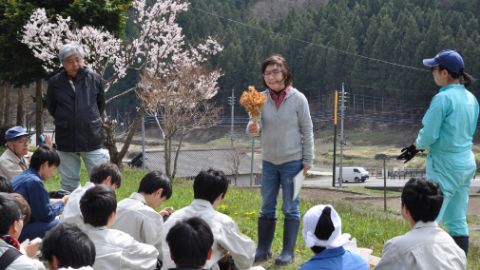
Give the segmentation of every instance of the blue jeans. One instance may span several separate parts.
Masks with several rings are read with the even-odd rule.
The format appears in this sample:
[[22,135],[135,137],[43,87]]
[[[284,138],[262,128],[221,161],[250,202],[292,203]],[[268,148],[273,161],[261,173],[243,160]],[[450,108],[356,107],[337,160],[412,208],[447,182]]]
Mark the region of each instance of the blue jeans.
[[265,160],[263,162],[261,187],[262,201],[262,205],[260,215],[261,218],[274,219],[276,218],[276,209],[277,199],[280,187],[282,188],[282,195],[283,201],[282,208],[285,218],[289,220],[300,220],[299,196],[294,200],[292,200],[294,188],[293,177],[301,171],[303,167],[302,160],[287,162],[279,165],[275,165]]
[[61,188],[67,190],[72,191],[79,186],[80,182],[80,175],[81,157],[83,160],[89,176],[93,167],[100,164],[108,162],[110,157],[108,151],[105,149],[98,149],[88,152],[69,152],[57,151],[60,158],[60,165],[58,168],[61,178]]

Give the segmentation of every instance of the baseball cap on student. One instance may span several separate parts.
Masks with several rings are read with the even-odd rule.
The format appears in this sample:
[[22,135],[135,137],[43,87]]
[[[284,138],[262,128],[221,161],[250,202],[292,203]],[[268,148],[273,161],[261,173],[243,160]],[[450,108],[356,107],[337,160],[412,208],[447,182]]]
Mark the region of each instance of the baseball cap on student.
[[14,126],[6,131],[5,136],[5,140],[8,141],[24,136],[29,136],[33,134],[28,132],[27,131],[27,130],[21,126]]
[[456,75],[460,75],[464,68],[464,63],[463,59],[459,53],[453,50],[447,49],[449,50],[443,50],[437,54],[434,58],[423,59],[423,64],[428,67],[442,66],[444,68]]

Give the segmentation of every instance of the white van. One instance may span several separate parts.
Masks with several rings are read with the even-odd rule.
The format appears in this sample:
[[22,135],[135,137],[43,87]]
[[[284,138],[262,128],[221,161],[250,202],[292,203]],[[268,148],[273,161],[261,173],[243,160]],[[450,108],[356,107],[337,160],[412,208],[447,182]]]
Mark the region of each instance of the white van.
[[[362,167],[343,167],[342,174],[342,175],[343,182],[357,182],[355,183],[361,182],[365,182],[369,177],[369,172]],[[336,167],[336,177],[338,181],[340,177],[339,171],[339,167]]]

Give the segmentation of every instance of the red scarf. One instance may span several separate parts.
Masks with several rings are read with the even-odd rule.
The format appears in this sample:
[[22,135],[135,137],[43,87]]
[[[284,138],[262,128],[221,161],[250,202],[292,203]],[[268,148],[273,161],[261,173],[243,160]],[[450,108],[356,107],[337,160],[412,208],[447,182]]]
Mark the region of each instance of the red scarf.
[[14,247],[18,250],[20,250],[20,244],[17,239],[15,239],[9,235],[3,235],[5,236],[1,236],[0,238],[6,242],[8,244]]
[[276,92],[270,89],[270,95],[275,104],[275,105],[277,109],[278,110],[280,106],[284,99],[285,99],[286,95],[291,88],[291,85],[288,85],[285,89],[279,92]]

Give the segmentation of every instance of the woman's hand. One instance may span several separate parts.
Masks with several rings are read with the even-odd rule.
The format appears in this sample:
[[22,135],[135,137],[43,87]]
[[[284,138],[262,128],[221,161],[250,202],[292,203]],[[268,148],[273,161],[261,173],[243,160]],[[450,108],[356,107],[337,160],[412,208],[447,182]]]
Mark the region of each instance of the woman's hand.
[[258,134],[260,129],[259,125],[257,124],[259,123],[254,122],[250,122],[247,127],[248,132],[251,134]]
[[304,164],[303,167],[303,174],[306,176],[308,172],[311,168],[311,166],[306,164]]

